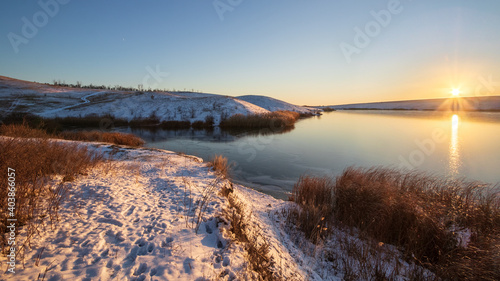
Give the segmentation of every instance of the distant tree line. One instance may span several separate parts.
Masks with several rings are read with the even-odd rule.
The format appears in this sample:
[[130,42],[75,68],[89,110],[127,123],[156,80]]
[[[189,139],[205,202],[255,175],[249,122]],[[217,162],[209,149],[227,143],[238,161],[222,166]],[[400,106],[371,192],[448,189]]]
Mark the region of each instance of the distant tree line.
[[[161,89],[155,88],[157,89],[150,89],[152,88],[145,89],[141,83],[136,87],[125,87],[118,85],[113,86],[107,85],[95,85],[93,84],[83,85],[81,81],[77,81],[75,84],[67,83],[64,81],[54,79],[52,83],[45,83],[46,85],[50,85],[60,87],[80,88],[89,89],[100,89],[107,90],[130,91],[137,91],[160,92],[166,92],[173,91],[171,92],[181,91],[176,89],[170,90],[165,88]],[[184,88],[183,92],[201,92],[193,90],[195,89],[188,90]]]

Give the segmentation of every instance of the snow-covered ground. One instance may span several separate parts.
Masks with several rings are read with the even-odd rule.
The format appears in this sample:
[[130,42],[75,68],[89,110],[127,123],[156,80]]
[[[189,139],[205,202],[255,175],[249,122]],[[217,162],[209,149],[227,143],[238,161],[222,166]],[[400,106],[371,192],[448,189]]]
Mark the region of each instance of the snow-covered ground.
[[[245,244],[237,241],[229,230],[231,209],[227,198],[219,194],[220,188],[232,186],[230,182],[218,176],[199,158],[156,149],[134,148],[107,144],[81,143],[92,149],[101,151],[111,159],[71,182],[62,183],[70,186],[70,193],[61,204],[59,222],[55,228],[47,227],[40,237],[34,239],[23,260],[18,262],[15,274],[6,273],[5,255],[0,256],[0,264],[4,270],[0,275],[0,280],[35,280],[43,275],[46,280],[258,280],[257,275],[249,269]],[[285,222],[285,210],[292,204],[238,185],[233,185],[233,196],[240,203],[245,214],[246,231],[249,238],[267,242],[272,262],[271,268],[278,280],[342,280],[346,273],[347,264],[356,269],[356,261],[334,240],[347,237],[358,244],[363,242],[341,232],[331,242],[321,246],[312,245]],[[400,272],[409,266],[397,258],[380,261],[374,266],[386,268],[386,272],[392,272],[397,261]],[[52,183],[60,183],[62,178],[56,177]]]
[[235,114],[258,114],[281,110],[290,110],[305,113],[311,112],[311,109],[291,104],[271,98],[259,96],[247,96],[239,98],[213,94],[185,92],[134,92],[107,90],[98,90],[58,87],[8,78],[0,76],[0,109],[5,115],[11,112],[28,112],[45,117],[83,117],[89,115],[97,115],[110,114],[118,118],[130,120],[136,118],[146,118],[155,116],[161,121],[173,120],[180,121],[203,121],[208,116],[214,117],[215,124],[219,123],[222,118],[229,117]]

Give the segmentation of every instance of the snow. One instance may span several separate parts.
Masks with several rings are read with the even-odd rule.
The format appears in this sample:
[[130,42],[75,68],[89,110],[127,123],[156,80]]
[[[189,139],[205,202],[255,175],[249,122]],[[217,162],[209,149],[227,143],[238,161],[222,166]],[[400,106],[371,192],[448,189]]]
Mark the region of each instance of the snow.
[[130,121],[136,118],[143,118],[156,117],[161,121],[173,120],[178,121],[204,121],[207,116],[212,116],[216,125],[220,123],[221,119],[237,114],[243,115],[268,113],[269,111],[286,110],[308,113],[310,109],[290,104],[283,101],[261,96],[246,96],[239,98],[214,94],[187,92],[134,92],[107,90],[97,90],[59,87],[13,79],[0,76],[0,108],[5,115],[13,111],[20,112],[25,111],[45,117],[51,118],[56,117],[83,117],[89,115],[99,115],[110,114],[117,118],[122,118]]
[[253,95],[246,95],[242,96],[238,96],[237,98],[244,101],[254,104],[270,111],[275,111],[282,110],[293,111],[301,113],[314,113],[314,110],[310,108],[295,105],[279,100],[269,97],[265,96]]
[[[256,280],[256,273],[249,270],[245,245],[237,241],[229,230],[228,216],[223,215],[230,212],[227,198],[219,194],[220,188],[231,186],[230,182],[217,176],[201,158],[157,149],[145,148],[135,148],[99,143],[79,143],[91,149],[103,152],[110,160],[94,168],[84,175],[79,175],[75,181],[63,183],[70,186],[68,197],[62,202],[58,225],[53,228],[47,226],[40,236],[33,240],[22,263],[18,261],[14,279],[7,273],[0,274],[0,279],[33,280],[45,273],[46,280]],[[340,260],[346,260],[346,255],[334,238],[325,246],[314,246],[285,223],[285,212],[293,203],[280,200],[234,183],[232,196],[240,203],[245,214],[246,230],[249,238],[269,243],[273,263],[272,270],[280,280],[342,280],[342,265],[335,266],[324,254],[328,250],[338,256]],[[62,183],[62,175],[53,179],[52,184]],[[363,243],[355,237],[343,234],[358,243]],[[0,261],[4,268],[6,256],[2,255]],[[391,263],[385,263],[389,273]]]
[[[211,186],[221,184],[201,159],[191,156],[182,156],[172,152],[147,149],[134,149],[109,145],[87,144],[113,157],[114,161],[104,164],[73,182],[64,184],[71,185],[71,194],[64,202],[60,212],[60,221],[56,229],[47,228],[41,237],[35,241],[24,259],[25,266],[18,265],[15,275],[15,280],[33,280],[47,269],[46,280],[152,280],[206,280],[197,278],[210,278],[224,273],[229,279],[243,269],[241,258],[233,258],[233,254],[241,256],[241,248],[230,246],[219,229],[221,222],[219,218],[224,203],[223,198],[211,193],[197,231],[197,217],[202,197]],[[41,260],[36,264],[38,256]]]

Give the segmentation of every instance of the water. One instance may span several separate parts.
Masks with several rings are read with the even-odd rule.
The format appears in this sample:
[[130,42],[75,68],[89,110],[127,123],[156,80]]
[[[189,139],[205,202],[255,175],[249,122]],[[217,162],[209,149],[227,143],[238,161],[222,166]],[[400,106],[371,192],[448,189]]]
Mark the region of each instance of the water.
[[198,156],[206,160],[217,154],[222,154],[235,165],[233,175],[235,181],[280,198],[286,198],[298,178],[303,174],[336,176],[349,166],[359,166],[363,167],[382,166],[410,169],[416,169],[451,178],[466,178],[495,184],[500,182],[500,113],[462,113],[399,111],[336,111],[317,117],[300,120],[292,131],[286,133],[261,135],[247,134],[233,135],[218,131],[211,132],[199,131],[159,131],[153,132],[141,130],[132,131],[148,141],[147,146],[170,150]]

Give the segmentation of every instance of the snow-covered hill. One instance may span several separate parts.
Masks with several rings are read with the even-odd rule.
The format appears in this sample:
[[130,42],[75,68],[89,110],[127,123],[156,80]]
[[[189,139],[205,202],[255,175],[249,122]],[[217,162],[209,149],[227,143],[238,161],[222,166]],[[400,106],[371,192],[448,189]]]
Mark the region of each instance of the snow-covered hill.
[[59,87],[0,76],[0,109],[4,116],[11,112],[28,112],[45,117],[83,117],[89,115],[100,115],[109,114],[119,118],[130,120],[136,118],[146,118],[154,116],[163,121],[172,120],[181,121],[192,121],[203,120],[208,116],[214,117],[215,124],[219,123],[222,118],[231,116],[235,114],[258,114],[281,110],[288,110],[306,113],[312,111],[307,108],[290,104],[276,99],[260,96],[246,96],[239,98],[213,94],[186,92],[142,92]]
[[496,111],[500,110],[500,96],[483,96],[479,97],[469,97],[444,99],[436,99],[414,100],[405,101],[383,102],[351,104],[329,106],[335,109],[363,109],[378,110],[376,109],[385,110],[466,110],[471,111],[475,110],[484,111]]

